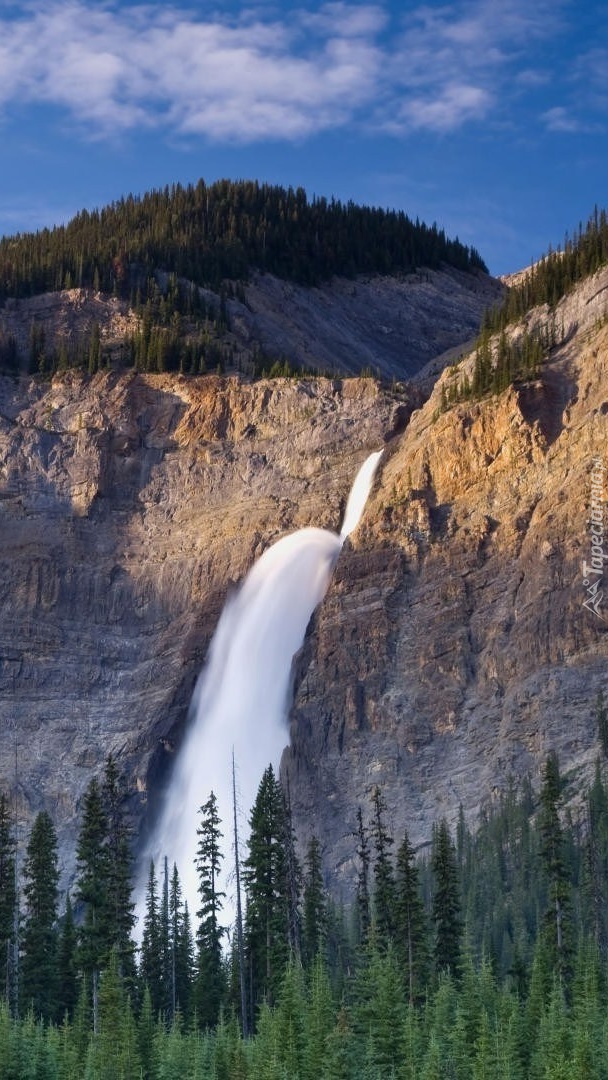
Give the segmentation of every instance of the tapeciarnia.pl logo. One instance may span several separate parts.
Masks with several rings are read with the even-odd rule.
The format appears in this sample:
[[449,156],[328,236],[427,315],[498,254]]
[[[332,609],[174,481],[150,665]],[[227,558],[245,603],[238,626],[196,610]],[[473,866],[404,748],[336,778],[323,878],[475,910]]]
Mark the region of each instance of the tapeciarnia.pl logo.
[[587,593],[582,606],[600,618],[604,618],[601,608],[603,597],[602,585],[605,562],[608,558],[604,528],[604,476],[605,468],[602,459],[596,458],[593,462],[591,473],[590,504],[588,527],[588,538],[590,542],[589,563],[585,557],[582,564],[583,584]]

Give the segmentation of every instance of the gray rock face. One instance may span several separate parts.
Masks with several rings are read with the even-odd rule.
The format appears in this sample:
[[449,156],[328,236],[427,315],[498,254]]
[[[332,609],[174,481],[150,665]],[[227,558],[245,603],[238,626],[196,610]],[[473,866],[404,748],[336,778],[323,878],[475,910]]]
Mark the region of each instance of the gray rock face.
[[101,772],[109,752],[117,757],[137,794],[131,802],[135,825],[144,821],[182,728],[192,689],[227,592],[263,550],[282,534],[309,523],[337,529],[349,487],[362,460],[411,407],[405,395],[383,394],[372,380],[291,382],[283,380],[245,385],[235,379],[100,375],[91,379],[73,373],[46,383],[0,379],[0,788],[16,798],[22,839],[34,813],[45,807],[57,822],[66,879],[72,870],[80,799],[92,776]]
[[605,303],[606,270],[562,302],[556,315],[568,332],[567,343],[554,351],[538,382],[440,413],[441,387],[457,375],[446,371],[426,405],[414,414],[405,433],[391,443],[378,488],[349,550],[344,552],[330,591],[299,659],[297,692],[291,719],[291,744],[282,761],[283,774],[289,777],[296,827],[303,840],[314,833],[323,840],[327,872],[349,897],[354,881],[353,853],[357,806],[367,815],[373,786],[382,786],[396,834],[406,828],[416,846],[429,842],[432,822],[444,816],[454,824],[460,804],[473,824],[483,805],[510,781],[528,773],[536,783],[549,750],[556,749],[569,779],[568,795],[575,814],[580,811],[580,790],[589,782],[600,747],[594,709],[600,689],[608,698],[608,559],[603,579],[604,600],[599,616],[582,606],[587,596],[583,567],[592,550],[589,529],[592,470],[601,463],[604,501],[608,495],[608,332]]
[[471,274],[447,268],[440,271],[424,270],[399,277],[368,277],[352,280],[337,278],[317,288],[309,288],[280,281],[270,275],[256,275],[247,289],[247,306],[231,304],[232,327],[241,348],[256,341],[272,355],[283,354],[304,369],[313,369],[355,375],[365,369],[384,378],[411,378],[431,359],[477,335],[484,311],[498,302],[502,294],[502,284],[484,274]]
[[453,822],[461,802],[470,820],[512,774],[537,776],[549,748],[557,749],[570,778],[572,805],[599,752],[593,710],[599,687],[607,693],[608,599],[598,616],[584,608],[583,562],[589,551],[590,472],[594,461],[606,461],[608,327],[603,276],[565,300],[557,316],[572,330],[535,383],[440,413],[441,386],[456,376],[447,370],[424,407],[405,394],[384,392],[371,380],[278,380],[247,385],[235,379],[68,374],[50,382],[0,380],[0,783],[15,799],[22,842],[33,815],[44,806],[53,815],[59,831],[65,881],[71,873],[81,794],[112,752],[133,785],[131,808],[136,827],[146,821],[183,728],[191,692],[227,592],[265,548],[282,534],[308,524],[337,529],[354,474],[366,455],[387,440],[385,456],[362,524],[344,547],[328,596],[316,615],[297,661],[297,692],[291,720],[291,744],[282,761],[302,842],[314,831],[324,844],[326,867],[346,896],[352,887],[354,817],[376,783],[383,785],[395,832],[407,826],[416,844],[428,842],[433,820],[444,814]]
[[[220,340],[231,350],[241,370],[250,372],[254,357],[261,349],[268,358],[288,358],[292,366],[308,371],[353,375],[366,371],[391,379],[411,378],[428,360],[476,335],[485,309],[499,301],[503,287],[500,282],[481,273],[469,274],[448,268],[438,271],[423,271],[399,277],[371,276],[355,280],[335,278],[315,289],[282,281],[269,274],[255,274],[245,289],[245,302],[229,298],[227,305],[231,329]],[[139,318],[124,300],[83,289],[75,289],[19,300],[8,300],[0,310],[0,334],[14,336],[25,370],[29,359],[31,326],[35,324],[43,328],[47,345],[58,348],[62,342],[73,344],[89,336],[95,323],[99,328],[104,352],[119,357],[126,338],[138,329]],[[202,290],[210,309],[220,310],[220,297],[209,290]],[[161,287],[166,287],[166,275],[157,274]]]

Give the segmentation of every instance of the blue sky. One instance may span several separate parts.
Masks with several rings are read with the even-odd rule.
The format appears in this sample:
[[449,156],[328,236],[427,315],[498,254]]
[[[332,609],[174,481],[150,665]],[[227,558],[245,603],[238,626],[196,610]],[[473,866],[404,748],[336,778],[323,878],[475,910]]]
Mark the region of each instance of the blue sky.
[[348,2],[256,3],[87,3],[63,0],[14,4],[0,1],[0,235],[67,221],[80,208],[101,206],[129,192],[138,193],[176,181],[252,178],[303,187],[310,193],[403,209],[477,247],[495,274],[516,270],[556,244],[598,205],[608,207],[608,4],[567,0],[456,0],[445,3]]

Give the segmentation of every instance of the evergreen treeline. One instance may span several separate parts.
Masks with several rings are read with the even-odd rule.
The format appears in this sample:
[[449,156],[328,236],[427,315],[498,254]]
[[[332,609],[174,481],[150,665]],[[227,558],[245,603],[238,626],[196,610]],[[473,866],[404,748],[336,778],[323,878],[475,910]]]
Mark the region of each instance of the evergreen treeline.
[[486,268],[477,251],[445,236],[443,229],[410,220],[404,213],[320,198],[307,199],[306,191],[254,182],[221,180],[208,186],[202,179],[195,185],[175,185],[137,197],[130,195],[101,210],[79,212],[67,225],[0,240],[0,298],[27,296],[74,286],[88,287],[128,298],[160,269],[201,285],[219,287],[224,280],[245,281],[251,268],[269,271],[281,277],[311,284],[336,274],[349,275],[368,272],[392,273],[447,263],[466,270]]
[[7,801],[0,798],[0,950],[6,962],[0,1006],[0,1080],[129,1077],[230,1080],[482,1080],[593,1080],[608,1077],[608,789],[599,762],[580,822],[562,813],[563,785],[556,756],[548,756],[538,800],[528,784],[509,788],[471,833],[461,816],[454,837],[443,819],[435,826],[428,856],[418,860],[407,835],[391,836],[383,793],[376,787],[366,816],[361,811],[353,844],[359,869],[356,902],[348,912],[331,903],[322,878],[320,841],[311,839],[302,868],[296,859],[288,805],[271,767],[265,771],[251,815],[248,853],[243,865],[245,908],[243,935],[228,941],[222,928],[221,855],[222,826],[213,793],[201,808],[196,861],[200,899],[194,925],[182,896],[177,868],[150,866],[142,944],[138,963],[133,942],[129,838],[121,808],[121,786],[115,763],[109,758],[102,783],[92,780],[83,805],[74,900],[58,920],[56,837],[50,817],[40,813],[31,831],[21,876],[21,900],[17,899],[14,844]]
[[608,221],[606,211],[596,208],[584,228],[581,224],[572,238],[566,235],[563,247],[555,251],[551,250],[531,267],[521,283],[510,288],[502,306],[487,312],[484,328],[497,334],[509,324],[518,320],[535,306],[545,304],[551,308],[578,283],[608,263]]
[[0,333],[0,369],[12,373],[23,372],[46,375],[74,368],[81,368],[91,374],[112,366],[127,367],[146,372],[178,371],[185,374],[203,374],[209,371],[221,371],[229,364],[239,364],[233,348],[224,338],[229,326],[227,307],[228,290],[222,286],[217,303],[207,298],[196,285],[178,282],[175,275],[167,275],[162,289],[154,276],[147,279],[143,288],[138,288],[132,298],[133,309],[138,318],[138,329],[127,337],[118,348],[110,348],[103,340],[99,324],[93,323],[90,332],[79,336],[58,338],[52,343],[47,342],[44,326],[35,320],[30,327],[27,357],[21,356],[14,335]]
[[[112,363],[149,372],[175,372],[198,375],[242,364],[226,337],[230,327],[228,299],[246,300],[243,284],[252,268],[268,271],[287,279],[313,285],[335,274],[394,273],[447,264],[468,271],[486,268],[475,250],[447,237],[442,229],[413,222],[404,213],[324,199],[308,199],[305,190],[223,180],[207,186],[202,179],[196,186],[166,188],[137,197],[132,195],[99,211],[82,211],[66,225],[0,239],[0,303],[12,297],[20,298],[77,286],[116,296],[130,303],[139,320],[138,331],[110,354],[96,324],[86,336],[47,341],[42,324],[31,323],[28,356],[20,355],[15,337],[0,333],[0,369],[10,373],[51,374],[78,366],[91,374]],[[289,365],[257,354],[248,365],[256,373],[282,374]]]
[[504,330],[493,340],[487,326],[483,328],[476,344],[472,379],[465,373],[460,379],[442,383],[440,405],[440,411],[444,412],[454,404],[472,400],[479,400],[489,393],[500,393],[515,382],[524,382],[538,378],[543,364],[552,349],[563,339],[564,329],[559,337],[554,319],[546,327],[530,331],[526,328],[519,338],[511,338]]
[[[608,222],[606,212],[596,210],[584,230],[581,224],[573,240],[566,237],[563,250],[551,251],[532,267],[521,283],[510,288],[502,305],[486,311],[480,334],[475,344],[475,361],[471,379],[466,372],[463,377],[442,386],[440,412],[444,412],[454,404],[470,400],[477,400],[489,393],[499,393],[515,382],[536,379],[551,349],[564,341],[566,331],[563,324],[558,328],[555,310],[556,303],[579,282],[608,262]],[[509,325],[522,319],[534,306],[547,304],[551,310],[545,325],[530,331],[526,326],[520,335],[510,335],[507,330]]]
[[[448,238],[442,229],[411,221],[404,213],[319,198],[309,200],[303,190],[245,182],[220,181],[208,186],[202,180],[196,185],[175,185],[137,197],[131,195],[101,210],[80,212],[68,225],[0,239],[0,302],[78,286],[126,300],[139,319],[139,329],[110,353],[96,324],[85,337],[47,342],[42,324],[32,323],[28,355],[20,355],[15,336],[0,333],[0,371],[48,374],[79,366],[92,374],[104,367],[117,364],[148,372],[178,371],[190,375],[242,365],[226,335],[229,330],[228,299],[247,303],[243,284],[254,267],[310,286],[335,274],[411,272],[418,267],[437,267],[444,262],[467,271],[486,268],[476,250]],[[256,354],[246,366],[254,375],[290,373],[288,361],[277,362]]]

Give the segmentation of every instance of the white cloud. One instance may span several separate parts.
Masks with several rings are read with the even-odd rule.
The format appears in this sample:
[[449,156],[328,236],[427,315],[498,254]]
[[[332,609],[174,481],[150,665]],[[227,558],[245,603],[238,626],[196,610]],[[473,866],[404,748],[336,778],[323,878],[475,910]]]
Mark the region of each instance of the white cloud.
[[120,8],[110,5],[93,10],[76,0],[64,0],[48,8],[34,7],[17,20],[0,20],[0,102],[6,109],[16,102],[59,105],[94,134],[108,134],[142,125],[171,126],[173,132],[207,134],[210,138],[244,140],[273,137],[296,137],[348,121],[376,90],[381,55],[369,36],[382,25],[379,9],[332,4],[320,12],[321,23],[306,36],[300,18],[289,22],[221,19],[207,20],[178,9]]
[[[240,13],[207,15],[189,7],[120,3],[110,0],[96,7],[77,0],[56,0],[49,5],[33,0],[12,18],[0,16],[0,113],[10,118],[14,109],[31,103],[55,106],[91,138],[109,137],[143,127],[156,128],[161,134],[235,142],[269,139],[296,139],[339,126],[369,123],[398,135],[422,129],[445,133],[488,118],[517,85],[521,94],[534,43],[555,32],[559,2],[516,0],[459,0],[439,6],[422,5],[403,14],[397,28],[383,0],[369,4],[343,0],[297,8],[277,16],[275,5],[244,9]],[[559,112],[551,109],[544,122],[559,125]]]
[[427,129],[442,132],[449,131],[472,119],[482,119],[490,109],[492,102],[490,93],[480,87],[459,83],[455,83],[444,86],[439,93],[425,97],[414,97],[406,101],[401,107],[397,124],[415,129]]
[[565,107],[561,106],[555,106],[542,114],[542,118],[546,125],[547,129],[554,132],[575,133],[580,130],[580,124],[576,117],[569,113]]
[[393,130],[427,127],[439,131],[452,131],[468,121],[485,119],[492,109],[509,102],[518,71],[526,65],[527,52],[540,38],[552,36],[557,27],[556,5],[550,5],[546,0],[530,5],[519,0],[459,0],[439,7],[419,6],[406,17],[391,60],[392,78],[394,89],[392,115],[386,126]]

